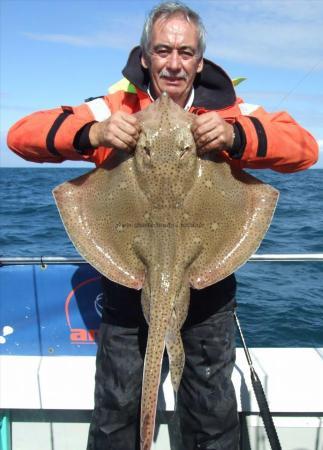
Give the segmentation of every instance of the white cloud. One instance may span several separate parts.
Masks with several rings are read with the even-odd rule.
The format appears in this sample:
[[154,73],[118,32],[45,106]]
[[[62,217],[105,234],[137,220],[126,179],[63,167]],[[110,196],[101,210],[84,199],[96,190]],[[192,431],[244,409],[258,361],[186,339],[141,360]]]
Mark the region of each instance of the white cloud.
[[116,33],[116,34],[104,32],[90,35],[79,35],[57,34],[49,34],[33,33],[25,32],[24,35],[29,38],[33,40],[64,44],[81,47],[106,47],[118,49],[128,49],[131,44],[132,39],[128,36],[123,34]]
[[[201,1],[197,9],[204,20],[208,32],[207,41],[207,53],[212,57],[247,63],[253,63],[273,67],[296,68],[308,70],[323,69],[323,57],[322,53],[323,43],[322,23],[323,11],[323,2],[319,0],[267,0],[231,1],[215,0],[211,2]],[[83,47],[107,47],[117,49],[127,49],[139,42],[140,33],[143,22],[143,15],[139,15],[129,24],[128,18],[109,18],[109,32],[104,31],[90,34],[34,33],[27,32],[23,34],[30,39]]]
[[67,44],[77,46],[85,47],[89,47],[98,45],[97,40],[95,36],[79,36],[63,34],[49,34],[34,33],[26,32],[22,34],[33,40],[50,42]]
[[[312,0],[269,0],[229,1],[215,0],[210,2],[200,1],[197,9],[204,20],[208,34],[207,39],[207,54],[213,57],[239,62],[250,63],[272,67],[297,68],[308,70],[323,70],[323,57],[322,53],[323,43],[322,23],[323,11],[323,2]],[[139,42],[140,35],[143,22],[143,15],[139,14],[130,24],[126,17],[109,17],[109,32],[105,31],[87,34],[41,33],[23,33],[30,39],[83,47],[107,47],[117,49],[127,49]]]
[[319,68],[323,69],[323,37],[322,28],[323,6],[322,1],[272,0],[270,1],[255,1],[241,2],[233,1],[227,2],[228,7],[215,8],[206,15],[206,24],[208,31],[208,53],[219,58],[274,67],[297,68],[312,70]]
[[108,31],[97,31],[93,33],[83,34],[49,33],[25,32],[22,34],[30,39],[35,40],[81,47],[95,48],[99,47],[103,47],[120,50],[128,50],[139,43],[144,17],[131,20],[131,26],[129,26],[129,21],[122,17],[114,18],[110,17]]

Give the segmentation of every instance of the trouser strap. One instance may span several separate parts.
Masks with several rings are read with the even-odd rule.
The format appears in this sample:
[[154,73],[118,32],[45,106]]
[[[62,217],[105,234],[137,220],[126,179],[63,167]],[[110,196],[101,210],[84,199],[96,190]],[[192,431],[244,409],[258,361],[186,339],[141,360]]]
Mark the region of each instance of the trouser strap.
[[265,428],[270,445],[272,450],[281,450],[281,446],[279,440],[276,430],[263,388],[260,380],[253,366],[253,363],[243,335],[239,320],[235,310],[234,315],[236,323],[244,349],[245,354],[249,365],[250,371],[251,380],[254,391],[259,408],[260,412]]

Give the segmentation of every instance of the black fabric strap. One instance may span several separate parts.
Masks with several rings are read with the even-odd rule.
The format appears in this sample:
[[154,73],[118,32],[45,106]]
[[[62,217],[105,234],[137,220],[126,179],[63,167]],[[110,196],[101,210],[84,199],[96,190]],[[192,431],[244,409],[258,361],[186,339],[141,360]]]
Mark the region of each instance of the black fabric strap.
[[261,415],[265,428],[270,445],[272,450],[282,450],[281,446],[275,427],[265,394],[260,380],[253,366],[253,363],[243,335],[239,320],[235,310],[234,315],[235,319],[240,336],[244,349],[247,360],[249,365],[252,384]]
[[55,156],[62,156],[57,150],[54,143],[56,134],[62,124],[65,120],[72,112],[71,110],[64,110],[56,119],[53,124],[49,131],[47,136],[46,141],[47,150],[52,154]]
[[93,121],[91,122],[90,122],[85,125],[77,132],[73,141],[73,146],[75,149],[79,154],[86,154],[90,151],[88,150],[93,150],[94,148],[91,143],[89,138],[89,134],[91,126],[95,123],[97,123],[97,121]]
[[258,157],[265,157],[267,153],[267,138],[266,133],[262,124],[259,119],[256,118],[251,116],[248,116],[249,118],[252,122],[255,128],[257,134],[258,140],[257,158]]
[[235,136],[234,141],[232,147],[229,151],[230,156],[234,159],[240,159],[242,156],[245,150],[246,144],[246,137],[245,132],[243,128],[239,122],[234,122],[233,125]]

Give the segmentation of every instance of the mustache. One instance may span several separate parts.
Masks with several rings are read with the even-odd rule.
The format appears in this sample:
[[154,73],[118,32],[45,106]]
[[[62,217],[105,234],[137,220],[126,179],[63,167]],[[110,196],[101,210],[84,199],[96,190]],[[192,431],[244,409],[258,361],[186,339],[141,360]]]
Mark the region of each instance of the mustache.
[[187,74],[183,69],[179,72],[173,73],[167,69],[163,69],[159,72],[159,76],[163,78],[164,77],[172,77],[174,78],[187,80],[188,79],[188,75]]

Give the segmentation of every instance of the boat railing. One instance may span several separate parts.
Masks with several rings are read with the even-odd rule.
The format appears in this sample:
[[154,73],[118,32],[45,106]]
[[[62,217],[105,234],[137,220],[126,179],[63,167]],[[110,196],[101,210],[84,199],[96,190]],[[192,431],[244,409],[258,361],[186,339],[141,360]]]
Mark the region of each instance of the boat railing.
[[[28,265],[32,265],[71,264],[85,264],[86,262],[83,258],[79,257],[45,256],[38,256],[36,257],[0,257],[0,265],[19,265],[23,264]],[[290,253],[278,254],[255,254],[250,257],[249,262],[305,262],[309,261],[316,262],[323,262],[323,253]]]

